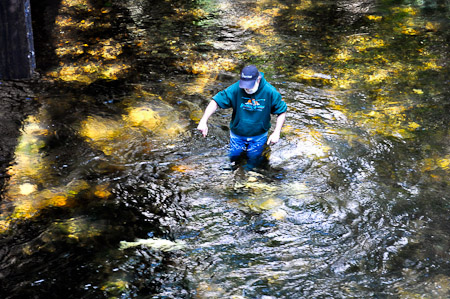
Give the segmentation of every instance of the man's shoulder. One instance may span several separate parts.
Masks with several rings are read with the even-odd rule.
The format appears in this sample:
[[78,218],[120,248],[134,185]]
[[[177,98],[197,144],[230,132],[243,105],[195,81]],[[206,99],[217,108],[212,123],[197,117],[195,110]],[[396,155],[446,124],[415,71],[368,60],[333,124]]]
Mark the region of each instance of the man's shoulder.
[[276,88],[267,81],[266,81],[264,85],[264,92],[270,93],[271,94],[278,95],[280,94]]

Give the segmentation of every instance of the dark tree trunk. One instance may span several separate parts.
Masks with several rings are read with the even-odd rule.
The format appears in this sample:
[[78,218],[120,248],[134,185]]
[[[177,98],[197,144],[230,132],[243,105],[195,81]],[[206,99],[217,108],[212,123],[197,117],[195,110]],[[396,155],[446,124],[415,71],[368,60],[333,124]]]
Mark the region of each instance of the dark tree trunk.
[[35,61],[31,20],[30,0],[0,0],[0,79],[24,79],[32,77],[35,67]]

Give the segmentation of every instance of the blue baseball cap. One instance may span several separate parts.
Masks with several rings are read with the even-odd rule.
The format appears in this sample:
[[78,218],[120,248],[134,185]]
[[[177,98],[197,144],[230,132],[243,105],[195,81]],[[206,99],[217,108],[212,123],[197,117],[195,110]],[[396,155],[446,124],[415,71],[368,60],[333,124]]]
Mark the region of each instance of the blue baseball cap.
[[253,65],[248,65],[250,66],[245,66],[242,70],[240,76],[239,87],[245,89],[249,89],[253,88],[255,83],[259,76],[259,72],[257,68]]

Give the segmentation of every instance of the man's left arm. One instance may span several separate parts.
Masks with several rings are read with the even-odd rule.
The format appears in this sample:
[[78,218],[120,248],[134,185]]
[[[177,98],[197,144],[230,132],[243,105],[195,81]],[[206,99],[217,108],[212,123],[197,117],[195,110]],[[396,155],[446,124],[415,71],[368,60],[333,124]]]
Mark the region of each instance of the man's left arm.
[[268,145],[277,143],[279,141],[280,137],[281,130],[283,125],[285,121],[286,116],[286,112],[283,112],[277,116],[276,124],[275,128],[273,132],[269,137],[267,141],[267,143]]

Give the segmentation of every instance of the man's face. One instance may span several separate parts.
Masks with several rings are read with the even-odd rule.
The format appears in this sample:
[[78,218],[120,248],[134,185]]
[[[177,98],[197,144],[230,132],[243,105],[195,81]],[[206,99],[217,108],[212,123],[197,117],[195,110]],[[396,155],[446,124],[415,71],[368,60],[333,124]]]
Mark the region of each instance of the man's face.
[[258,90],[260,81],[261,81],[261,77],[258,77],[256,81],[255,82],[254,86],[250,89],[244,89],[247,94],[253,94]]

